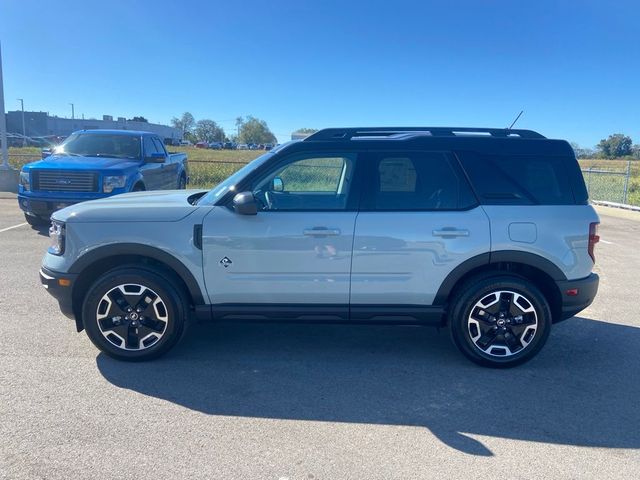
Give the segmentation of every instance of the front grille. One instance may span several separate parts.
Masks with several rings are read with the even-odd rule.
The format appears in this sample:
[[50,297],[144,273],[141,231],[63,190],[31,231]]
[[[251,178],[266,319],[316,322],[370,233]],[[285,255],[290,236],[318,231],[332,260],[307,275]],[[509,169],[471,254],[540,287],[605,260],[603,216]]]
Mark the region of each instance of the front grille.
[[59,170],[61,171],[48,170],[32,171],[32,189],[35,191],[49,191],[72,192],[98,192],[98,174],[94,172],[78,172]]

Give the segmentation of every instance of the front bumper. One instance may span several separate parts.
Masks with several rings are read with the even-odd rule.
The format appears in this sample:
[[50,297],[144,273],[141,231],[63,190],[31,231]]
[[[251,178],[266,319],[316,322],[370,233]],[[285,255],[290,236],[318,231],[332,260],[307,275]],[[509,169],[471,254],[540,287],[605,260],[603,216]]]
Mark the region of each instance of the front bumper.
[[86,201],[104,198],[107,195],[100,193],[96,193],[82,198],[61,195],[53,197],[45,196],[34,196],[22,194],[18,194],[18,200],[19,206],[25,213],[42,217],[50,217],[52,213],[65,207]]
[[78,331],[82,331],[82,326],[80,318],[75,315],[73,304],[73,288],[78,275],[76,274],[61,273],[50,270],[42,266],[39,273],[41,282],[45,289],[58,301],[61,312],[66,316],[75,320]]
[[589,306],[593,301],[597,293],[599,284],[599,275],[592,273],[586,278],[577,280],[555,281],[560,292],[562,300],[561,307],[561,316],[557,321],[565,320],[572,317]]

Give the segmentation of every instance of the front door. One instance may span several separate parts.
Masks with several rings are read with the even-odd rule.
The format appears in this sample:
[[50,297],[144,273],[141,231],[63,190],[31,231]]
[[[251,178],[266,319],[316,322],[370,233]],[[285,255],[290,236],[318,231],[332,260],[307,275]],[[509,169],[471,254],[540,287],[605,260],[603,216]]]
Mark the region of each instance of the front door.
[[246,312],[249,303],[268,317],[269,306],[290,310],[297,319],[327,318],[346,319],[348,314],[352,245],[357,212],[354,204],[356,193],[353,180],[358,155],[353,153],[302,153],[286,157],[253,181],[250,188],[258,202],[259,210],[257,215],[239,215],[226,206],[215,206],[203,222],[203,247],[205,279],[210,303],[230,307],[242,303],[242,311]]

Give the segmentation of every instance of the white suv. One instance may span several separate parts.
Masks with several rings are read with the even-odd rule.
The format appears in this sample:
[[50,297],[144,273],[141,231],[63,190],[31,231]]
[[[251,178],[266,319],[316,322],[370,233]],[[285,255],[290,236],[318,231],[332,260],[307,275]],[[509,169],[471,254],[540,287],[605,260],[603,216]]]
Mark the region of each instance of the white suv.
[[590,204],[580,170],[569,143],[524,130],[410,127],[327,129],[264,154],[209,191],[140,192],[74,205],[53,214],[52,245],[42,263],[41,278],[62,308],[104,353],[123,360],[142,360],[160,356],[179,340],[186,320],[247,321],[284,321],[448,326],[456,346],[471,360],[487,366],[512,366],[530,359],[543,347],[553,323],[572,317],[593,302],[599,279],[592,271],[598,218]]

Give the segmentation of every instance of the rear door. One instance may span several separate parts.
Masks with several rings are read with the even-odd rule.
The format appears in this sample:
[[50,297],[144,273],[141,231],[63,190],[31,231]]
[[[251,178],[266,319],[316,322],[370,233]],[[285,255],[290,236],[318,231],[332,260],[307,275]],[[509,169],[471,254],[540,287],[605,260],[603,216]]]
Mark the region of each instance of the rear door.
[[355,230],[350,300],[353,315],[357,308],[378,305],[428,306],[433,304],[437,291],[448,274],[465,260],[490,250],[490,231],[488,218],[477,202],[455,157],[447,152],[409,151],[374,153],[367,163],[367,177],[363,187],[363,199]]

